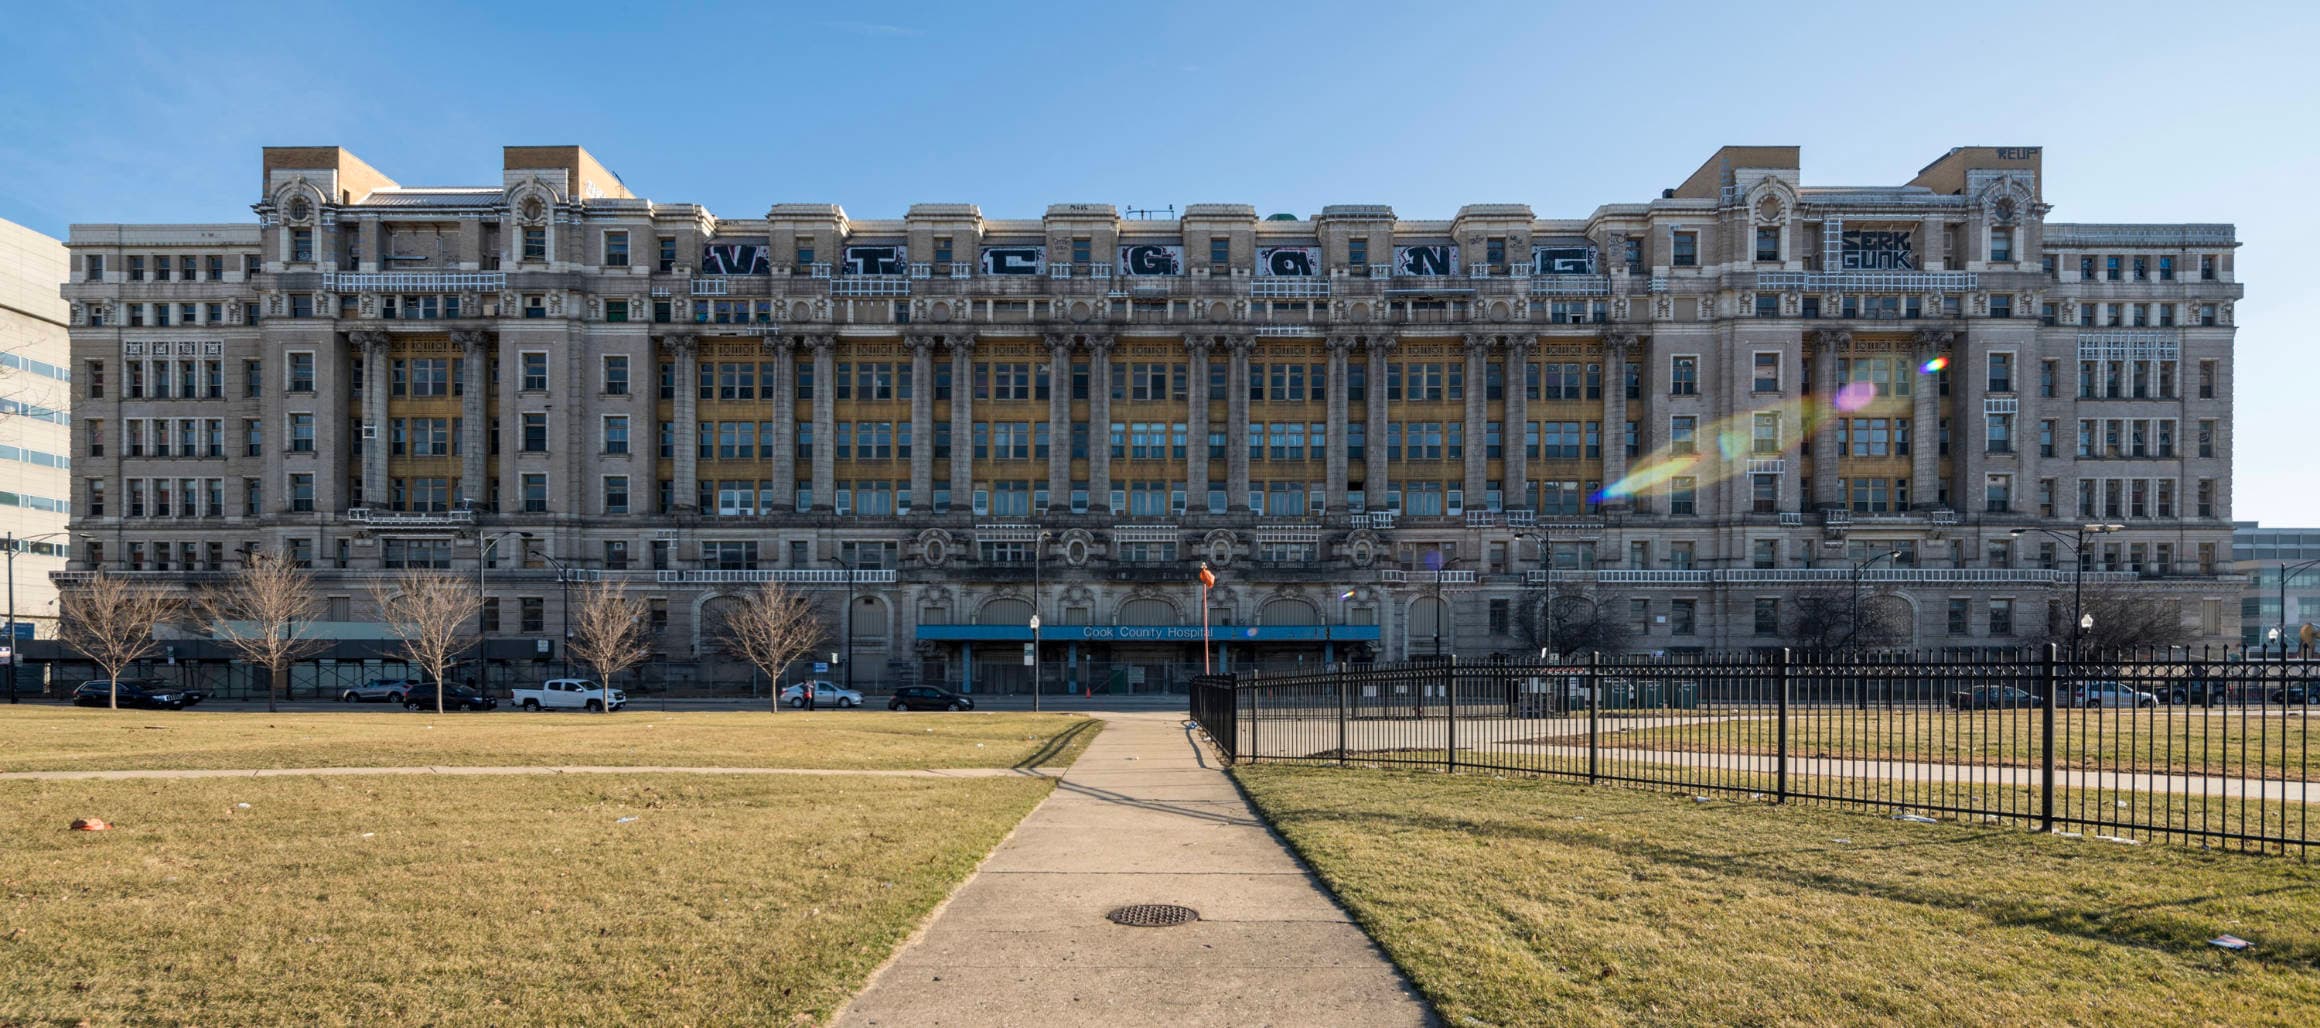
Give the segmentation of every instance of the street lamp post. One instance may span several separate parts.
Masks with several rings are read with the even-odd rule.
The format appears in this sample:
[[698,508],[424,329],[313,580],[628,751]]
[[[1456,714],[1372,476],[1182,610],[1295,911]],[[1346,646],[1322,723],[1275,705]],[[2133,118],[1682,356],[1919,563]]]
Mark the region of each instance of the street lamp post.
[[1040,711],[1041,664],[1040,637],[1042,599],[1043,595],[1041,572],[1044,546],[1053,533],[1041,528],[1036,534],[1033,551],[1034,577],[1034,587],[1031,602],[1033,612],[1029,620],[1032,637],[1032,679],[1031,683],[1032,711]]
[[2072,658],[2077,660],[2084,636],[2093,626],[2093,619],[2083,611],[2083,578],[2086,567],[2084,548],[2089,536],[2124,531],[2125,525],[2113,523],[2087,523],[2076,527],[2072,535],[2067,536],[2055,530],[2039,528],[2018,528],[2009,532],[2010,538],[2018,538],[2030,532],[2036,532],[2071,541],[2074,566],[2073,583],[2073,615]]
[[[561,621],[563,638],[559,650],[562,677],[568,679],[572,677],[569,650],[571,638],[569,592],[570,576],[568,566],[563,562],[529,547],[526,552],[549,562],[557,572],[557,578],[560,588]],[[604,683],[604,687],[609,690],[609,683]]]
[[1892,550],[1871,556],[1856,562],[1852,571],[1851,603],[1848,618],[1848,630],[1844,644],[1846,649],[1851,650],[1860,626],[1862,599],[1861,594],[1867,569],[1880,560],[1899,557],[1902,551]]
[[1357,590],[1348,588],[1337,595],[1337,623],[1325,623],[1325,659],[1330,662],[1341,663],[1334,647],[1334,629],[1337,624],[1349,624],[1347,619],[1346,602],[1356,595]]
[[2279,621],[2273,637],[2280,642],[2282,650],[2282,660],[2286,659],[2288,634],[2287,625],[2286,597],[2289,581],[2296,575],[2306,570],[2320,566],[2320,558],[2286,566],[2280,570],[2279,590]]
[[1556,643],[1557,617],[1554,604],[1555,598],[1554,588],[1551,526],[1541,521],[1538,533],[1516,533],[1513,538],[1519,541],[1527,538],[1534,539],[1539,549],[1541,570],[1545,585],[1544,614],[1545,639],[1543,640],[1542,655],[1548,652],[1559,652]]
[[17,669],[20,663],[19,644],[15,628],[16,620],[14,562],[20,545],[67,534],[61,531],[20,538],[9,532],[4,537],[6,552],[7,595],[6,644],[8,656],[6,667],[8,702],[14,704],[19,702],[17,691]]
[[847,691],[852,691],[852,671],[855,660],[855,645],[852,624],[854,618],[853,607],[856,596],[857,576],[855,563],[845,560],[842,555],[826,559],[846,569],[847,596],[841,617],[844,623],[844,652],[842,684]]
[[[486,569],[498,544],[510,535],[524,535],[520,532],[511,531],[490,535],[478,530],[478,553],[477,582],[479,599],[477,637],[475,656],[477,685],[488,694],[488,665],[486,661],[486,646],[489,623],[485,614],[484,601],[487,594]],[[469,509],[473,510],[473,500],[468,500]]]

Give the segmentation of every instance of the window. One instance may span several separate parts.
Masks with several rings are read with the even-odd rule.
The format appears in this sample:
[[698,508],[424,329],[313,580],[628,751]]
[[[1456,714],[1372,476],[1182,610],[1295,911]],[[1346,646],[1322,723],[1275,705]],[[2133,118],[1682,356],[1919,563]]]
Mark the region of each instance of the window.
[[1695,477],[1675,477],[1670,480],[1669,501],[1669,515],[1692,515],[1696,513],[1695,504],[1697,481]]
[[1697,601],[1690,599],[1672,600],[1669,621],[1671,634],[1678,636],[1691,636],[1697,633],[1696,615]]
[[1777,454],[1781,451],[1780,436],[1780,416],[1776,411],[1752,414],[1752,452],[1761,455]]
[[314,474],[303,472],[289,474],[290,509],[294,512],[311,512],[315,511]]
[[288,451],[295,453],[315,453],[315,421],[313,413],[293,413],[288,415]]
[[1947,606],[1947,632],[1953,636],[1966,636],[1970,634],[1971,602],[1969,598],[1949,598]]
[[1694,356],[1675,356],[1671,360],[1670,395],[1686,396],[1698,394],[1698,358]]
[[2011,486],[2012,476],[2004,474],[1986,475],[1985,490],[1986,511],[1993,513],[2003,513],[2011,511]]
[[287,355],[289,363],[288,368],[287,391],[293,393],[313,393],[315,389],[315,355],[311,352],[292,352]]
[[608,395],[629,395],[629,358],[624,355],[607,355],[602,358],[602,374],[603,392]]
[[1761,393],[1777,393],[1781,390],[1780,373],[1780,354],[1770,352],[1758,352],[1753,355],[1754,368],[1752,390]]
[[1488,606],[1489,632],[1495,636],[1504,636],[1511,633],[1511,605],[1508,599],[1491,599]]
[[1698,236],[1696,232],[1678,231],[1671,234],[1671,265],[1677,267],[1695,267],[1698,262]]
[[630,453],[630,418],[625,415],[605,415],[602,419],[602,446],[604,454],[623,455]]
[[2198,367],[2198,399],[2211,399],[2216,398],[2218,371],[2218,362],[2213,360],[2201,360]]
[[1779,634],[1779,602],[1777,598],[1765,598],[1761,597],[1754,600],[1753,632],[1756,636],[1767,637]]
[[2201,255],[2199,259],[2200,279],[2204,281],[2213,281],[2218,279],[2218,268],[2216,255]]
[[519,597],[519,624],[518,631],[522,633],[539,633],[545,631],[545,609],[543,597]]
[[521,415],[521,448],[523,452],[546,453],[548,436],[547,417],[546,412],[526,412]]
[[1779,308],[1779,296],[1771,293],[1758,293],[1754,298],[1754,316],[1762,318],[1778,317],[1780,313]]
[[673,236],[663,235],[657,237],[658,252],[657,271],[664,273],[672,272],[677,262],[677,239]]
[[1780,229],[1776,226],[1761,226],[1755,229],[1755,260],[1759,262],[1776,262],[1780,260]]
[[2009,294],[1992,294],[1988,300],[1990,318],[2011,319],[2013,315],[2013,297]]
[[624,230],[611,230],[604,233],[604,267],[629,267],[629,233]]
[[2014,230],[2003,226],[1990,229],[1989,261],[1994,262],[2010,262],[2014,260],[2013,250]]
[[527,226],[522,229],[522,252],[521,259],[527,261],[546,261],[547,255],[546,230],[544,226]]
[[1230,262],[1230,244],[1228,238],[1217,237],[1210,240],[1209,260],[1212,267],[1212,273],[1228,269]]
[[524,513],[545,513],[547,509],[547,475],[543,473],[525,473],[520,478],[521,508]]
[[1696,434],[1697,418],[1693,416],[1673,416],[1670,420],[1670,431],[1669,446],[1671,453],[1679,455],[1688,455],[1696,452]]
[[520,354],[521,374],[519,389],[523,391],[545,391],[548,387],[548,358],[546,352],[525,352]]
[[[309,228],[292,228],[290,234],[290,262],[310,263],[314,261],[314,248],[313,231]],[[131,258],[133,266],[137,259]]]
[[603,477],[602,500],[603,513],[610,515],[625,514],[629,512],[629,478],[625,475],[608,475]]
[[1997,598],[1989,601],[1988,612],[1988,624],[1989,636],[2000,637],[2012,635],[2014,631],[2013,614],[2013,600],[2009,598]]
[[2104,279],[2108,281],[2122,281],[2122,261],[2120,257],[2115,255],[2104,258]]
[[1361,238],[1348,239],[1348,263],[1356,275],[1367,275],[1369,258],[1368,251],[1368,240]]

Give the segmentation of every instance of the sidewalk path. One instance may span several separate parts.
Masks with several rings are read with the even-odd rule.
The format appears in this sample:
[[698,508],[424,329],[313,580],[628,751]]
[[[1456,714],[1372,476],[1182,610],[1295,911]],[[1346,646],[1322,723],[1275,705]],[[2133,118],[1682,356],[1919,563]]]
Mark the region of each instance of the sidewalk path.
[[633,774],[663,773],[676,774],[851,776],[939,778],[1020,777],[1056,777],[1053,770],[1024,768],[890,769],[845,769],[571,765],[567,766],[451,766],[339,767],[261,769],[30,771],[0,773],[0,780],[81,780],[174,779],[303,776]]
[[[1419,1025],[1435,1023],[1424,1001],[1256,815],[1175,714],[1104,712],[1106,726],[1057,786],[839,1016],[838,1024],[865,1026],[996,1025]],[[1127,904],[1179,904],[1197,909],[1201,920],[1171,929],[1124,927],[1105,920],[1106,912]]]

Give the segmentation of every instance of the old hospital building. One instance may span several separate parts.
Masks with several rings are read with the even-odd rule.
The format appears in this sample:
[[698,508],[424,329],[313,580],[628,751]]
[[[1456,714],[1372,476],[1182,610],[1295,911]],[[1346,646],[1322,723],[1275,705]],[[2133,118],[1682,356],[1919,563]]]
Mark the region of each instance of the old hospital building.
[[859,219],[832,203],[780,203],[740,220],[641,197],[579,147],[506,147],[500,179],[472,187],[402,186],[339,147],[269,148],[249,223],[74,226],[69,239],[75,544],[64,587],[95,571],[195,581],[227,573],[248,547],[285,549],[312,563],[335,621],[364,621],[370,581],[407,566],[484,572],[494,640],[554,640],[561,574],[623,577],[649,601],[664,666],[723,676],[711,625],[720,597],[774,578],[823,596],[861,684],[913,678],[988,689],[1018,684],[1035,609],[1050,681],[1151,688],[1201,663],[1200,561],[1220,579],[1206,595],[1218,659],[1231,667],[1535,650],[1544,591],[1631,625],[1634,649],[1680,652],[1779,645],[1798,596],[1854,584],[1905,608],[1913,646],[2019,646],[2069,603],[2075,525],[2125,525],[2086,543],[2087,580],[2164,591],[2204,641],[2237,640],[2241,587],[2229,571],[2235,232],[2230,225],[2050,223],[2038,148],[1954,148],[1900,186],[1807,186],[1796,147],[1725,147],[1678,185],[1573,217],[1542,217],[1522,203],[1471,203],[1446,220],[1409,220],[1376,203],[1266,216],[1241,203],[1192,204],[1166,219],[1126,218],[1112,204],[1056,203],[1039,218],[989,219],[971,203],[917,203],[899,218]]

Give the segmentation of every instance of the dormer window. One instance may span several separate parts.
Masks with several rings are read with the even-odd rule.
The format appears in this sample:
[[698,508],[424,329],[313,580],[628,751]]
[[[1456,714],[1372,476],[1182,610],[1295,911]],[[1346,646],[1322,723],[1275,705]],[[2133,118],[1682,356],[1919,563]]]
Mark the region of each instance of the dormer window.
[[306,221],[311,215],[312,211],[310,203],[305,197],[297,197],[292,199],[288,205],[287,214],[288,218],[293,221]]

